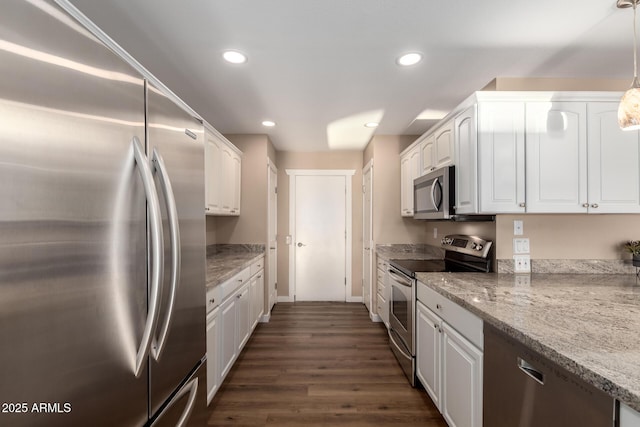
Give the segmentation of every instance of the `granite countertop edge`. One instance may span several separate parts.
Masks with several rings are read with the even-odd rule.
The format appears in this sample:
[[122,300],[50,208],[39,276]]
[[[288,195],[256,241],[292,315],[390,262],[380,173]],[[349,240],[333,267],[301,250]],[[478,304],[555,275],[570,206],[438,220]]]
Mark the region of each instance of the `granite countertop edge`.
[[[430,288],[469,311],[503,332],[566,369],[588,383],[626,404],[635,410],[640,412],[640,393],[615,382],[609,378],[594,371],[591,367],[578,362],[549,345],[543,343],[538,339],[506,321],[494,316],[471,302],[466,297],[451,292],[438,285],[437,281],[423,279],[429,276],[445,274],[450,282],[455,282],[457,276],[459,277],[465,273],[418,273],[418,280]],[[490,277],[486,277],[486,281],[492,281],[499,276],[503,279],[510,276],[515,280],[516,274],[491,274]],[[553,276],[551,273],[544,276]]]

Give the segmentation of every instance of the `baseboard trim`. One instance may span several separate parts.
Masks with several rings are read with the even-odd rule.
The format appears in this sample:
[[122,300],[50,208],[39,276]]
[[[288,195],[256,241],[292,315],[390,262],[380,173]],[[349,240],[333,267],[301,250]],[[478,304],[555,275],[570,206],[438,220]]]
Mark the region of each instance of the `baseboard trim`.
[[352,297],[347,297],[347,298],[346,302],[355,303],[363,303],[363,297],[361,296],[350,296]]
[[292,297],[288,296],[278,296],[277,301],[278,302],[294,302],[294,300]]

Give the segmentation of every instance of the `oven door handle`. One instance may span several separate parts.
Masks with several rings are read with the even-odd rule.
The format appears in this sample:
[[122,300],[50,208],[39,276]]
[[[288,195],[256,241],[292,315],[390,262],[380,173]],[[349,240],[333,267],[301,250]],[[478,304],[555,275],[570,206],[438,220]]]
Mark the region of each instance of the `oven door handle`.
[[387,270],[391,276],[392,276],[393,280],[402,285],[408,287],[412,288],[412,281],[407,279],[403,276],[402,276],[391,269]]

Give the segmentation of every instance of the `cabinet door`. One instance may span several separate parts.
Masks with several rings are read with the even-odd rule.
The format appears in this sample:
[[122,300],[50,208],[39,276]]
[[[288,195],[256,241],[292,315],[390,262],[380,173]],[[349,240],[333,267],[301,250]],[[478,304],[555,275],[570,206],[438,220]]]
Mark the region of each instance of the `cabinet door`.
[[250,290],[251,310],[251,330],[253,330],[259,321],[263,313],[264,309],[264,274],[262,269],[252,279],[250,284],[251,292]]
[[250,320],[251,316],[250,303],[250,292],[249,283],[248,283],[238,290],[235,296],[237,300],[236,322],[237,324],[237,341],[236,339],[238,355],[248,340],[251,332],[250,328],[251,324]]
[[220,385],[220,377],[219,373],[220,369],[220,347],[219,343],[220,335],[220,326],[219,315],[220,309],[217,308],[207,315],[206,339],[207,345],[207,404],[209,404]]
[[453,123],[449,122],[436,131],[434,137],[434,167],[437,168],[443,167],[452,164],[454,161],[454,148],[453,127]]
[[617,124],[617,115],[618,103],[602,103],[588,103],[588,196],[589,212],[598,213],[635,213],[640,212],[640,144],[638,131],[622,131]]
[[230,196],[230,213],[233,215],[240,215],[241,193],[241,157],[236,153],[232,153],[231,158],[231,176],[231,185],[229,186]]
[[220,349],[219,354],[221,359],[219,363],[220,365],[220,382],[224,379],[231,368],[237,356],[237,347],[236,343],[238,326],[237,323],[237,308],[236,297],[234,294],[224,302],[220,308],[221,324],[221,330]]
[[441,379],[440,375],[441,367],[441,320],[426,307],[419,300],[417,303],[416,348],[416,375],[438,409],[441,409]]
[[222,194],[221,199],[223,211],[228,214],[231,213],[232,207],[234,203],[235,176],[233,156],[234,154],[231,148],[227,146],[223,146],[221,152],[222,162]]
[[640,427],[640,414],[629,407],[623,403],[620,403],[619,412],[619,427]]
[[516,213],[525,211],[525,104],[521,102],[490,102],[478,104],[478,205],[480,213]]
[[442,327],[443,332],[442,349],[442,395],[441,412],[450,427],[482,427],[482,381],[483,353],[465,338],[454,330],[448,324],[443,322]]
[[435,169],[436,165],[436,159],[434,155],[435,147],[434,145],[435,141],[435,135],[431,135],[424,139],[420,145],[420,154],[422,166],[421,174],[423,175]]
[[406,217],[413,217],[413,180],[415,159],[414,155],[416,150],[412,150],[401,157],[401,216]]
[[456,198],[455,209],[456,214],[466,214],[477,213],[477,138],[476,115],[476,105],[470,107],[456,117],[454,121],[455,157]]
[[582,102],[528,102],[526,106],[526,199],[527,212],[540,213],[575,213],[587,211],[587,150],[586,127],[586,104]]
[[206,131],[205,148],[205,182],[206,204],[206,213],[211,214],[222,213],[222,203],[221,201],[223,184],[222,175],[222,160],[221,143],[208,131]]

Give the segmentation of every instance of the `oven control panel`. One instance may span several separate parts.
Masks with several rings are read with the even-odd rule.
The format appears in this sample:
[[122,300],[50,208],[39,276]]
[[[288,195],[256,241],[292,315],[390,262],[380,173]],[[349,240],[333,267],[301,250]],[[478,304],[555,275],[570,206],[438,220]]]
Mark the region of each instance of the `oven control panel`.
[[475,236],[461,235],[447,235],[441,239],[441,246],[445,249],[484,258],[488,256],[492,243],[493,242]]

